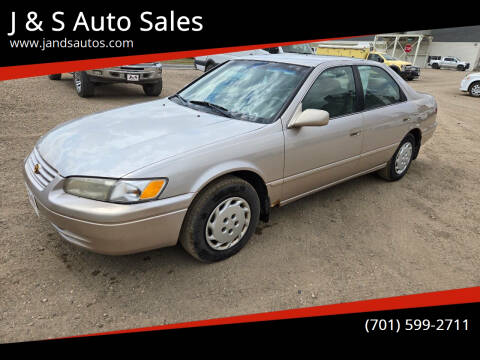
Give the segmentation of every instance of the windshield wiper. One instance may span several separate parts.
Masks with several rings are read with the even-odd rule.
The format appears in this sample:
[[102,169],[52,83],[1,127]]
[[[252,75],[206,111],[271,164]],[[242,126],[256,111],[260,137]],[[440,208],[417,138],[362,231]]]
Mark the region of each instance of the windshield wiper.
[[225,116],[230,118],[234,118],[234,117],[231,112],[227,109],[219,105],[215,104],[205,101],[190,100],[189,103],[191,103],[197,105],[205,106],[210,108]]

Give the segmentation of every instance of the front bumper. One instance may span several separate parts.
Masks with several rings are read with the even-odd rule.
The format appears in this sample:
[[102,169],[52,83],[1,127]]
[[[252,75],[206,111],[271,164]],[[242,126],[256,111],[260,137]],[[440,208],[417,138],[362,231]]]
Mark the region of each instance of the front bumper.
[[[111,255],[118,255],[135,253],[157,248],[172,246],[177,243],[184,217],[193,198],[194,194],[190,193],[164,199],[137,204],[115,204],[87,199],[68,194],[63,191],[63,184],[64,178],[57,174],[52,177],[42,175],[41,171],[37,175],[33,170],[35,163],[39,163],[42,169],[47,165],[36,151],[25,160],[23,171],[25,182],[33,197],[36,205],[41,216],[46,218],[50,222],[64,240],[94,252]],[[48,171],[53,172],[54,168],[48,167]]]
[[461,82],[460,87],[460,91],[464,91],[464,92],[468,91],[468,88],[470,83],[465,77]]
[[412,67],[408,67],[408,65],[402,72],[402,76],[405,78],[418,78],[420,75],[420,68],[411,66]]
[[[123,83],[146,84],[158,83],[162,78],[162,67],[159,63],[157,66],[147,66],[139,64],[139,65],[122,66],[109,68],[89,70],[85,71],[92,81],[98,83]],[[128,80],[128,75],[134,75],[138,76],[138,80]]]

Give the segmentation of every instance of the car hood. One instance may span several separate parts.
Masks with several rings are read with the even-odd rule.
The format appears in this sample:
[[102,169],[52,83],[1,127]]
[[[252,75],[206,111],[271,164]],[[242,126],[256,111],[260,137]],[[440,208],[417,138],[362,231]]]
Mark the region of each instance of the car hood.
[[406,61],[400,60],[396,60],[395,61],[391,61],[389,62],[402,66],[400,65],[412,66],[412,63]]
[[228,118],[184,107],[166,99],[162,99],[99,113],[65,123],[53,129],[38,141],[37,148],[44,160],[64,177],[75,175],[119,178],[148,165],[233,137],[261,128],[265,124],[260,124]]

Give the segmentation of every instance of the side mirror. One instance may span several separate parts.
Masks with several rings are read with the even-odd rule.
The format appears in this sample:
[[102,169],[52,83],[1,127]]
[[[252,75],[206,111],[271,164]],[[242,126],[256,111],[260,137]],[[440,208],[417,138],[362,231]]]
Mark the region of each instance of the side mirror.
[[384,59],[381,57],[379,57],[378,60],[378,62],[383,63],[384,63]]
[[327,111],[314,109],[308,109],[302,112],[300,107],[288,125],[288,128],[299,128],[305,126],[323,126],[328,124],[329,120],[329,114]]

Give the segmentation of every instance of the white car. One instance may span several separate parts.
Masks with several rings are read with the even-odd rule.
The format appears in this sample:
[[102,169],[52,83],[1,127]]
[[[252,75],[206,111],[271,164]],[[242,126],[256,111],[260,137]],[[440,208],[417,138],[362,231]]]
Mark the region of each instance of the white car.
[[478,73],[472,73],[466,76],[462,81],[460,86],[460,90],[464,92],[468,92],[471,96],[476,97],[480,97],[480,72],[476,72]]
[[209,71],[218,65],[230,60],[232,60],[249,55],[281,54],[289,53],[314,55],[314,52],[308,44],[294,44],[296,45],[278,46],[269,48],[227,53],[205,56],[195,57],[194,62],[196,69],[202,71]]

